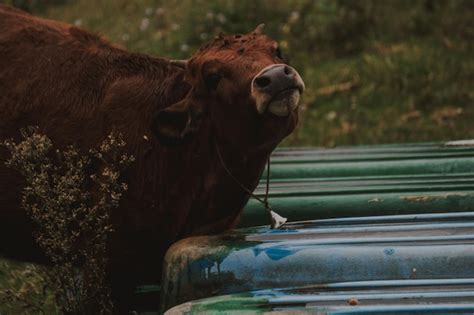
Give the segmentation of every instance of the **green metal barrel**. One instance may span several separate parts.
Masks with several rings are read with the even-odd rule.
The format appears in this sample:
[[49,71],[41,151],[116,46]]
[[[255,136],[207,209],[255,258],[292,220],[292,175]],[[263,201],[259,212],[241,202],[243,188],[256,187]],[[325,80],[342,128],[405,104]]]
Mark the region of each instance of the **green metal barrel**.
[[[446,212],[469,211],[474,208],[474,146],[452,143],[433,143],[398,145],[383,145],[348,147],[329,149],[317,149],[301,148],[276,150],[271,158],[269,200],[275,211],[292,221],[350,216],[381,215],[432,212]],[[254,200],[250,200],[246,206],[240,222],[240,227],[268,224],[268,217],[262,205]],[[255,192],[260,197],[265,196],[265,174]]]

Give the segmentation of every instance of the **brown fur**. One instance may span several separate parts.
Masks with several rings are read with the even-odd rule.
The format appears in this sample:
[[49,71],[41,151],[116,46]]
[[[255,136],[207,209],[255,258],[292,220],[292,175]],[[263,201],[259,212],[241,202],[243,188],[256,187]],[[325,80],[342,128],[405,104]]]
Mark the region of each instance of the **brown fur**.
[[[250,189],[255,188],[268,156],[277,144],[294,129],[297,119],[296,112],[285,118],[257,114],[254,103],[249,94],[251,80],[264,66],[283,62],[274,55],[276,43],[263,35],[225,36],[214,40],[194,55],[186,71],[170,64],[168,60],[129,52],[111,44],[100,37],[64,23],[41,19],[0,4],[0,121],[0,141],[12,137],[18,139],[20,128],[30,125],[37,125],[60,147],[71,143],[85,149],[98,144],[113,127],[122,133],[136,161],[124,176],[130,188],[113,215],[116,230],[110,242],[111,280],[116,297],[140,283],[151,283],[159,280],[162,256],[171,243],[183,237],[195,234],[221,232],[234,224],[249,197],[225,172],[217,157],[215,139],[219,144],[226,164],[242,183]],[[25,259],[38,259],[38,251],[33,242],[29,222],[19,206],[22,180],[18,174],[2,165],[8,155],[5,149],[0,148],[0,254]],[[172,145],[160,141],[154,124],[160,112],[176,103],[182,104],[183,112],[190,113],[194,124],[189,135]],[[216,91],[207,90],[204,83],[206,73],[217,71],[225,74]]]

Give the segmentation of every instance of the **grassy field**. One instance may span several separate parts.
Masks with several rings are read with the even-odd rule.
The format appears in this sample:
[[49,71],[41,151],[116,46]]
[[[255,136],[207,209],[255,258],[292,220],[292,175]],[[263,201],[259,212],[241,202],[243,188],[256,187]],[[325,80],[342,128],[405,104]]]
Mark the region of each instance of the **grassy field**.
[[[40,309],[44,310],[48,315],[59,314],[54,302],[54,296],[48,289],[44,287],[44,283],[37,270],[38,266],[26,263],[21,263],[6,259],[0,259],[0,315],[10,314],[14,315],[21,314],[41,314]],[[7,295],[3,294],[3,290],[10,290],[13,294]]]
[[[301,73],[308,88],[301,109],[302,118],[298,129],[284,141],[284,145],[307,145],[332,147],[342,145],[411,142],[474,138],[474,0],[389,0],[385,1],[369,0],[350,1],[338,0],[306,0],[270,1],[230,0],[224,1],[156,0],[4,0],[4,2],[26,8],[33,13],[44,17],[66,21],[101,34],[133,51],[175,58],[185,58],[205,42],[220,32],[233,33],[249,32],[259,23],[266,23],[266,33],[279,41],[280,45],[290,56],[293,64]],[[0,289],[11,287],[23,288],[30,281],[23,265],[0,260]],[[19,314],[21,309],[7,309],[0,305],[0,314]]]
[[458,0],[338,1],[327,0],[257,1],[202,1],[104,0],[100,1],[82,0],[72,1],[50,0],[47,6],[38,1],[29,1],[33,12],[48,18],[63,20],[101,34],[133,51],[177,58],[188,57],[200,45],[219,32],[233,33],[250,31],[261,22],[267,23],[266,33],[279,41],[280,45],[290,56],[294,65],[302,73],[307,89],[302,108],[302,121],[296,132],[285,141],[284,145],[312,145],[333,147],[339,145],[449,140],[474,137],[473,119],[474,111],[474,2]]

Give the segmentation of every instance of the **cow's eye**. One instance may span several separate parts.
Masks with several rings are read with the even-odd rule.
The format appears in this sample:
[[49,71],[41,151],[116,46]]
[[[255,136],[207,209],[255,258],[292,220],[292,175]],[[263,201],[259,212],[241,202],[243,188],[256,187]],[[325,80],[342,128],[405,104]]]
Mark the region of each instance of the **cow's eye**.
[[221,79],[221,76],[217,74],[210,74],[205,77],[205,83],[207,87],[211,90],[216,90],[219,83]]
[[278,46],[275,51],[276,56],[280,59],[283,59],[283,54],[280,48]]
[[277,58],[283,61],[283,62],[288,64],[289,62],[289,57],[284,53],[282,51],[278,46],[275,51],[275,54]]

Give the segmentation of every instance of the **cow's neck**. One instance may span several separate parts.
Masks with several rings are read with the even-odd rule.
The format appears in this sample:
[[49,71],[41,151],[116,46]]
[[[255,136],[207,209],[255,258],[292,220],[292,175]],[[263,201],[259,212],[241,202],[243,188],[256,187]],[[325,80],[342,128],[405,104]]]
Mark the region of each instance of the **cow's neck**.
[[189,219],[184,230],[193,234],[204,234],[220,232],[234,225],[240,213],[250,196],[243,186],[252,192],[257,185],[273,147],[255,148],[243,147],[238,149],[221,142],[215,138],[211,137],[206,145],[201,145],[200,149],[206,148],[208,158],[205,169],[200,170],[200,189],[195,196],[195,200],[189,214]]

